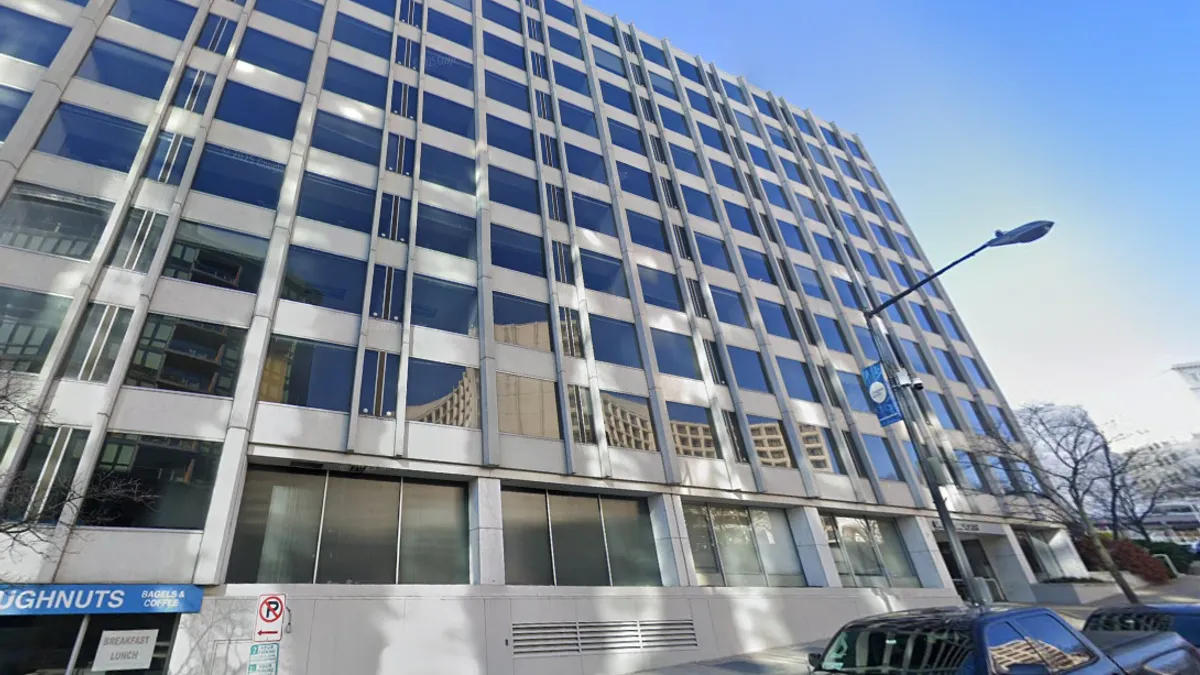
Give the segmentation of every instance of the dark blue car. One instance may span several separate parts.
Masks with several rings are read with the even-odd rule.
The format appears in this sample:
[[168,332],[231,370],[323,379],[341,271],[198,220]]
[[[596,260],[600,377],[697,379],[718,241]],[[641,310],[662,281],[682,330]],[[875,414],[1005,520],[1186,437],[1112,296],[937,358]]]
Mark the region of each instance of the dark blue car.
[[1098,609],[1090,615],[1084,627],[1084,631],[1142,631],[1175,632],[1195,646],[1200,647],[1200,604],[1155,604],[1151,605],[1121,606]]

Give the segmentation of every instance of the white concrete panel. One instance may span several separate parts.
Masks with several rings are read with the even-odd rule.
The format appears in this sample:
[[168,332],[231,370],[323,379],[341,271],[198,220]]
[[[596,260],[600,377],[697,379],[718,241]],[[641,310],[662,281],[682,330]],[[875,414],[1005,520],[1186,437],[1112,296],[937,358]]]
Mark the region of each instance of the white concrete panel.
[[442,462],[477,465],[482,463],[482,438],[480,430],[417,422],[407,422],[407,433],[405,438],[407,449],[406,455],[413,459],[422,459]]
[[349,63],[375,74],[385,76],[389,75],[389,62],[385,59],[343,43],[334,41],[330,43],[330,58]]
[[739,347],[757,352],[759,351],[757,339],[752,329],[722,323],[722,329],[726,341],[728,345]]
[[353,314],[286,300],[280,300],[277,305],[272,332],[284,335],[354,346],[358,343],[361,315]]
[[767,466],[762,466],[762,472],[765,486],[768,493],[796,496],[802,496],[806,494],[804,487],[802,475],[798,469]]
[[477,338],[470,337],[420,326],[413,326],[412,356],[416,358],[475,367],[479,367],[479,343]]
[[972,501],[981,514],[998,516],[1003,514],[1003,510],[997,497],[991,493],[972,491],[967,493],[970,495]]
[[879,483],[886,505],[910,507],[916,506],[911,492],[906,483],[897,481],[887,480],[880,480]]
[[297,216],[293,223],[291,242],[295,245],[358,260],[367,260],[371,241],[370,235],[343,227]]
[[747,413],[769,417],[776,419],[780,419],[780,411],[776,400],[774,396],[765,392],[753,391],[742,389],[740,393],[743,404]]
[[377,183],[378,167],[343,157],[339,155],[316,148],[310,148],[306,171],[336,179],[340,181],[374,189]]
[[251,442],[270,445],[293,446],[301,448],[328,450],[338,452],[344,451],[349,421],[349,414],[273,403],[257,403]]
[[495,346],[495,353],[498,371],[555,381],[557,374],[552,353],[498,342]]
[[97,36],[121,43],[125,45],[160,57],[172,62],[180,50],[181,42],[172,37],[114,17],[110,15],[104,21],[97,32]]
[[128,387],[121,387],[108,431],[119,431],[210,440],[224,440],[233,399],[214,396],[203,396],[179,392]]
[[313,50],[316,43],[316,36],[313,32],[256,10],[251,15],[248,26]]
[[397,422],[394,418],[382,418],[361,416],[358,420],[358,430],[354,449],[354,453],[389,457],[395,454],[395,438]]
[[475,286],[477,282],[477,262],[438,251],[417,246],[413,256],[414,273],[470,286]]
[[572,447],[572,454],[573,466],[576,474],[584,476],[598,477],[602,475],[598,446],[590,444],[575,443]]
[[613,478],[618,479],[662,483],[665,479],[664,470],[661,455],[657,452],[651,452],[618,448],[610,446],[609,451]]
[[375,263],[402,270],[406,268],[407,264],[407,252],[408,248],[406,244],[388,239],[376,238],[376,252]]
[[806,401],[799,401],[794,399],[790,399],[790,406],[794,416],[798,424],[811,424],[826,427],[831,427],[824,410],[820,404]]
[[400,349],[403,326],[397,322],[369,319],[368,324],[366,343],[366,348],[397,353]]
[[577,233],[578,241],[581,248],[606,255],[612,257],[621,257],[620,243],[615,237],[584,228],[578,228]]
[[818,496],[824,499],[853,502],[857,501],[850,477],[821,471],[814,471],[813,474],[817,488]]
[[804,356],[803,349],[797,341],[784,338],[772,335],[768,335],[768,339],[770,344],[777,356],[802,361],[804,360]]
[[162,278],[156,286],[150,312],[245,328],[249,327],[256,297],[254,294],[224,289],[218,287],[168,278]]
[[94,296],[94,301],[98,303],[134,307],[137,302],[145,275],[127,270],[121,270],[109,267],[102,271]]
[[692,487],[699,487],[717,489],[729,489],[731,484],[726,466],[723,459],[715,458],[702,458],[682,456],[678,456],[677,461],[679,468],[680,481],[684,485]]
[[214,73],[219,69],[222,60],[222,56],[202,49],[194,49],[189,55],[187,61],[187,65],[198,70]]
[[144,178],[139,181],[135,190],[133,205],[140,208],[166,214],[171,210],[178,189],[174,186]]
[[68,296],[74,292],[82,281],[86,272],[86,262],[58,256],[54,256],[18,249],[0,247],[0,284],[40,292]]
[[[537,172],[534,161],[525,157],[511,153],[501,148],[490,148],[488,162],[489,166],[495,166],[523,176],[531,176]],[[514,110],[505,106],[498,106],[496,108]],[[522,113],[527,118],[527,113]],[[489,110],[489,115],[493,114]]]
[[202,537],[202,531],[102,528],[81,527],[74,530],[63,554],[61,565],[55,578],[55,583],[160,583],[191,584]]
[[360,20],[390,32],[393,24],[389,17],[352,0],[341,0],[338,6],[339,12]]
[[39,152],[34,150],[25,161],[17,175],[17,180],[33,183],[87,196],[97,197],[114,202],[124,195],[124,183],[127,177],[127,173],[104,169],[91,165]]
[[262,238],[269,238],[273,229],[275,211],[204,193],[193,191],[188,196],[183,211],[183,219],[210,224],[256,236]]
[[586,362],[582,359],[564,356],[563,360],[564,378],[567,383],[583,386],[587,386],[589,379],[586,367]]
[[589,311],[610,318],[628,322],[633,322],[633,314],[632,305],[629,299],[597,291],[585,290]]
[[549,293],[545,278],[538,277],[493,265],[492,272],[493,290],[545,303],[549,303]]
[[285,165],[290,154],[291,144],[290,139],[286,140],[272,135],[217,119],[212,119],[208,141],[218,145],[242,151]]
[[752,468],[747,463],[735,463],[734,472],[731,478],[733,485],[733,489],[744,491],[756,491]]
[[0,84],[31,93],[44,74],[46,68],[5,55],[0,55]]
[[93,109],[139,123],[144,126],[152,121],[156,101],[86,79],[74,78],[68,85],[63,94],[62,101]]
[[87,382],[76,380],[61,380],[56,383],[50,399],[49,411],[46,416],[49,424],[66,426],[89,427],[95,420],[95,416],[102,408],[104,401],[105,382]]
[[237,60],[231,69],[229,75],[229,80],[245,84],[293,101],[299,101],[303,98],[305,85],[304,83],[259,67],[245,61]]
[[648,396],[648,386],[644,370],[626,367],[604,362],[597,362],[596,367],[599,384],[602,389],[642,396]]
[[318,109],[357,122],[382,129],[386,114],[383,110],[366,103],[329,91],[322,91],[318,101]]
[[501,433],[499,436],[501,465],[506,468],[519,469],[547,473],[562,474],[566,473],[564,445],[562,441]]
[[702,381],[660,374],[657,382],[666,400],[705,407],[709,404],[708,396]]

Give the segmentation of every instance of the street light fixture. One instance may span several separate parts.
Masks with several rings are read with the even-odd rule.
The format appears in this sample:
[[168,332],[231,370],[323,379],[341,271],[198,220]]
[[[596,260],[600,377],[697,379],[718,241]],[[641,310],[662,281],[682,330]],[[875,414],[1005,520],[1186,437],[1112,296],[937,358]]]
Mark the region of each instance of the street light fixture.
[[985,593],[978,587],[968,559],[938,484],[933,468],[934,452],[913,422],[921,414],[912,385],[913,380],[898,363],[882,336],[880,314],[900,300],[949,270],[988,248],[1033,242],[1045,236],[1055,224],[1051,221],[1041,220],[1030,222],[1008,231],[997,230],[994,237],[975,249],[873,308],[864,313],[888,383],[897,383],[893,388],[908,435],[917,450],[919,467],[929,490],[956,565],[963,577],[968,602],[977,605],[984,604]]

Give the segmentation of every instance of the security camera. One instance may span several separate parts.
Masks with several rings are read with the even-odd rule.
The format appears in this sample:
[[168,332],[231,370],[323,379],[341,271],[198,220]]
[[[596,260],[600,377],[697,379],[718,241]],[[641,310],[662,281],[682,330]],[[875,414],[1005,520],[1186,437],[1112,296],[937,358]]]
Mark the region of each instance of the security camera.
[[911,381],[911,386],[914,391],[922,391],[925,387],[925,386],[922,380],[914,377]]

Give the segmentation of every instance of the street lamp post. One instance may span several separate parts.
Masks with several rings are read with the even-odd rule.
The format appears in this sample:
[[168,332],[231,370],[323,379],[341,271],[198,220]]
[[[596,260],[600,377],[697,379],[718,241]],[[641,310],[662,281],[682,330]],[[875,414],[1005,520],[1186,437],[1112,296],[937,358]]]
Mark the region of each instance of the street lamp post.
[[1052,221],[1034,221],[1009,231],[997,231],[992,239],[865,313],[866,320],[886,377],[895,392],[907,433],[917,451],[919,466],[932,498],[956,565],[963,576],[968,603],[982,605],[986,596],[979,588],[938,483],[933,467],[934,452],[930,439],[919,433],[914,421],[921,414],[912,385],[912,379],[899,364],[882,335],[880,314],[900,300],[949,270],[988,248],[1033,242],[1044,236],[1054,226]]

